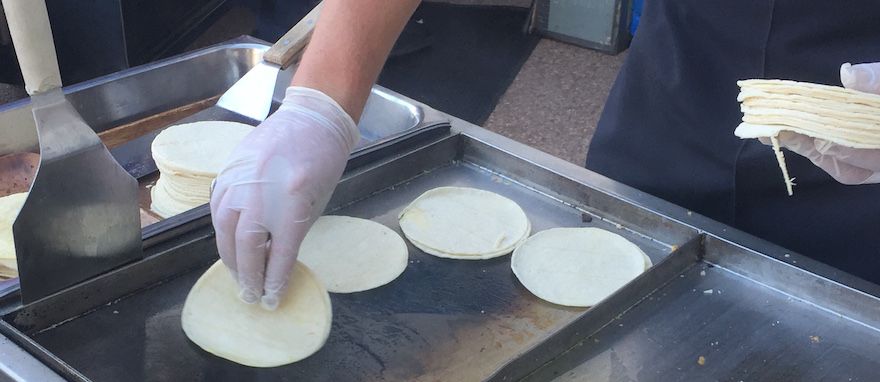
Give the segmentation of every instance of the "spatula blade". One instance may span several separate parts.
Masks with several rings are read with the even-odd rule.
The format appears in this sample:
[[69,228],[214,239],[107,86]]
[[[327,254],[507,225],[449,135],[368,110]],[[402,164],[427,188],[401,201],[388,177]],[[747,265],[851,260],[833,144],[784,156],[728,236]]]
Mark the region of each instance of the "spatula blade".
[[13,225],[17,263],[20,275],[22,302],[29,303],[124,264],[142,258],[142,250],[137,181],[118,164],[94,132],[66,99],[59,88],[46,93],[32,96],[32,107],[40,143],[40,162],[27,198]]
[[248,72],[218,99],[217,106],[258,121],[263,121],[268,116],[272,102],[272,98],[280,70],[279,66],[264,62],[260,62]]

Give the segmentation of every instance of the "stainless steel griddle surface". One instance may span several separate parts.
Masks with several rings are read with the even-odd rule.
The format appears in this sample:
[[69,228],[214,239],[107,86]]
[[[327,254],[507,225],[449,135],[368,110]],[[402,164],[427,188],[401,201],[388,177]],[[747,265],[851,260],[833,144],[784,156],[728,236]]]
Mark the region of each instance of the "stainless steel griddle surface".
[[793,297],[759,284],[727,269],[700,262],[587,340],[586,344],[576,347],[526,380],[532,381],[809,381],[876,381],[880,373],[880,338],[876,330]]
[[[273,369],[255,369],[241,366],[208,354],[187,340],[180,327],[180,312],[187,293],[202,271],[198,270],[100,308],[86,315],[34,335],[34,340],[94,381],[149,380],[298,380],[357,381],[380,380],[479,380],[487,377],[506,362],[577,318],[585,310],[560,307],[538,300],[518,283],[510,270],[508,256],[486,261],[459,261],[429,256],[410,245],[410,264],[402,276],[389,285],[367,292],[332,295],[334,319],[329,341],[318,353],[300,363]],[[455,162],[342,208],[332,213],[372,219],[400,232],[397,220],[398,212],[423,192],[439,186],[469,186],[493,191],[519,202],[530,218],[534,231],[560,226],[598,226],[622,234],[639,245],[656,262],[670,253],[670,246],[632,234],[600,219],[584,222],[582,212],[471,164]]]

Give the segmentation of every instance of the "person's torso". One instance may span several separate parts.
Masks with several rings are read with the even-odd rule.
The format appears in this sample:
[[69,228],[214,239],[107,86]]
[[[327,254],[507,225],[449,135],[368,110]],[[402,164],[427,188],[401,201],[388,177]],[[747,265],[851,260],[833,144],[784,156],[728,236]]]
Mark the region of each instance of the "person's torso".
[[[798,179],[794,197],[788,197],[772,151],[755,140],[740,140],[732,134],[740,119],[736,80],[752,78],[776,78],[839,85],[839,66],[846,61],[854,63],[880,61],[880,2],[872,0],[837,2],[824,0],[701,0],[649,0],[625,64],[613,88],[589,152],[587,167],[610,177],[789,248],[866,277],[880,268],[880,186],[841,186],[806,159],[788,152],[789,172]],[[866,257],[877,258],[873,267],[859,267]]]

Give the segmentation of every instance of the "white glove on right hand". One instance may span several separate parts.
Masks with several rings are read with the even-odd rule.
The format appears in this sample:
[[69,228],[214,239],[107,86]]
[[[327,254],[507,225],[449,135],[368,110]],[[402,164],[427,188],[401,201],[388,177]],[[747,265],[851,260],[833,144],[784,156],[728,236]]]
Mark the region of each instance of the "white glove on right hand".
[[217,176],[211,199],[211,209],[220,257],[239,282],[241,299],[247,303],[260,302],[265,309],[274,310],[286,290],[301,242],[314,221],[320,216],[342,174],[350,153],[360,138],[354,121],[332,98],[317,90],[300,87],[290,87],[280,108],[244,138],[232,154],[226,168]]

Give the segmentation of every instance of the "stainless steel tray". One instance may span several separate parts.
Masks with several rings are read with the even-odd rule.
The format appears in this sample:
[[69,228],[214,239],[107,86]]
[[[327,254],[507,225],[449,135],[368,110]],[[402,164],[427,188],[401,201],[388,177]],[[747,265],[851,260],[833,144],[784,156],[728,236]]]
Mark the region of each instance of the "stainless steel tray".
[[190,221],[153,238],[148,258],[24,308],[7,302],[0,332],[67,378],[81,380],[424,380],[428,381],[513,380],[771,380],[872,379],[880,362],[880,304],[875,286],[825,268],[804,258],[467,123],[453,119],[453,132],[426,144],[400,145],[380,158],[349,170],[334,194],[328,212],[372,219],[399,231],[397,213],[424,190],[446,185],[479,187],[510,197],[523,207],[537,231],[558,226],[596,226],[619,233],[640,246],[654,260],[654,267],[591,310],[564,308],[536,299],[518,283],[509,268],[509,256],[486,261],[457,261],[432,257],[410,246],[410,265],[399,279],[381,289],[333,297],[334,323],[327,346],[300,363],[274,369],[244,368],[205,353],[186,340],[179,326],[179,313],[187,291],[216,254],[207,215]]
[[[266,43],[250,37],[243,37],[231,41],[109,75],[64,88],[65,93],[89,125],[99,133],[121,125],[220,95],[260,61],[262,53],[269,48]],[[368,100],[359,125],[362,137],[359,148],[364,148],[396,137],[419,127],[424,117],[422,109],[408,99],[376,85]],[[0,155],[19,152],[36,152],[38,145],[34,123],[28,99],[0,106]],[[277,104],[281,100],[295,68],[291,67],[279,76],[274,99]],[[118,156],[118,149],[113,153]]]

